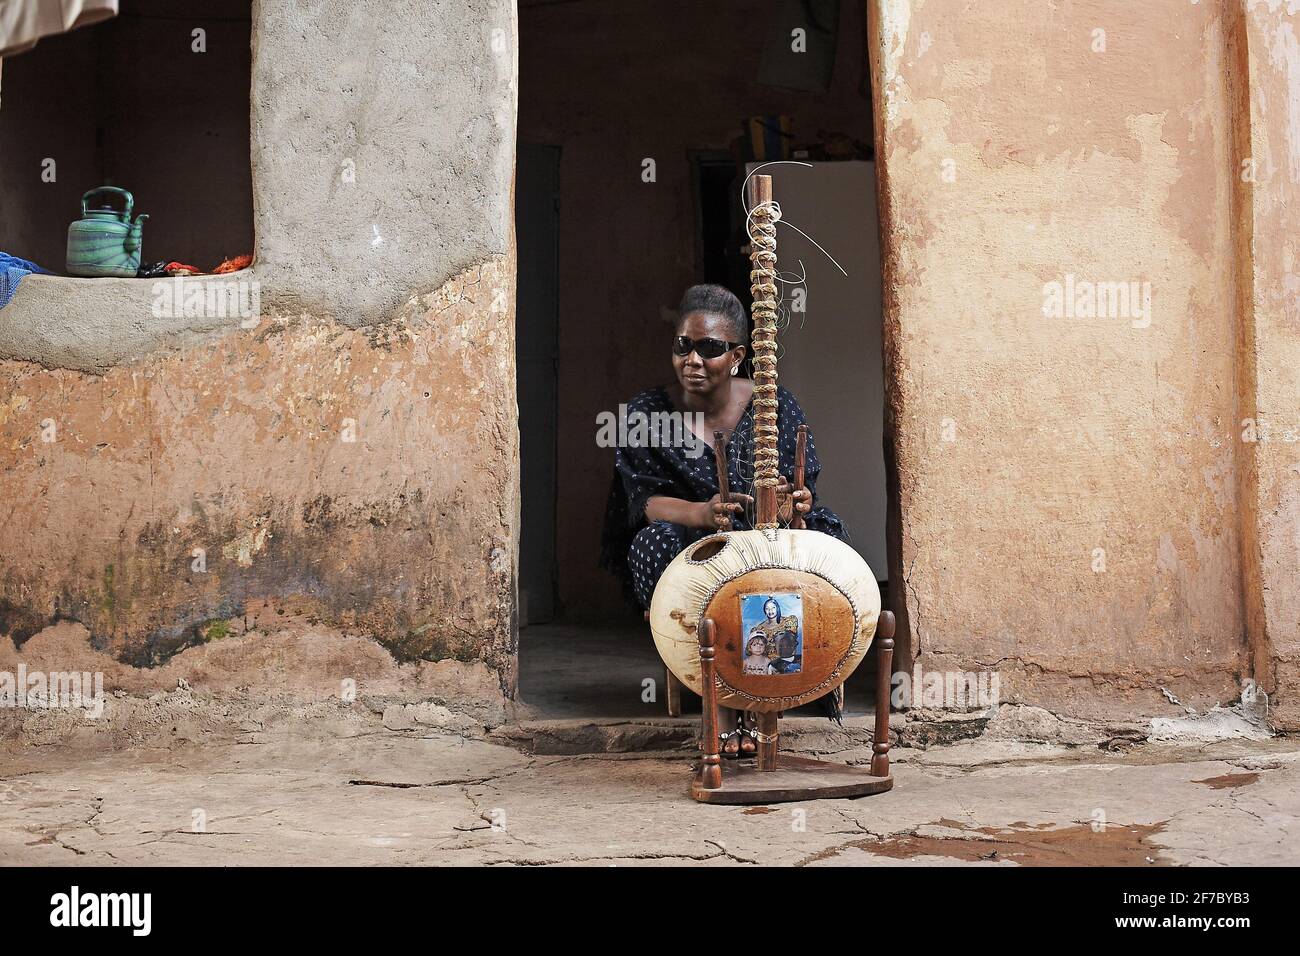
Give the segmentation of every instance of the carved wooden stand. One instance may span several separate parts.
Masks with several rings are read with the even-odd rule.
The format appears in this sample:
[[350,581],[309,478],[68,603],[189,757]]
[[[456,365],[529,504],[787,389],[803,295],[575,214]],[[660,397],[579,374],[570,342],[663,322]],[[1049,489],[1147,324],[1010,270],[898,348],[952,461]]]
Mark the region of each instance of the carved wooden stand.
[[[797,698],[749,696],[758,718],[756,758],[723,762],[719,751],[718,720],[719,677],[716,656],[718,619],[737,632],[722,635],[724,647],[738,648],[742,642],[741,623],[724,610],[699,621],[698,632],[703,706],[700,768],[691,787],[692,798],[704,802],[742,804],[860,796],[890,790],[894,784],[888,768],[889,735],[889,706],[895,621],[891,612],[882,610],[878,620],[879,654],[874,747],[869,769],[779,754],[779,705]],[[777,430],[777,359],[778,303],[775,226],[779,219],[770,176],[756,175],[749,180],[750,249],[754,328],[750,347],[754,357],[755,449],[754,493],[757,530],[778,529],[778,471]],[[813,637],[841,640],[847,649],[858,620],[855,612],[850,626],[843,615],[850,607],[840,596],[821,591],[811,607],[823,610],[839,601],[845,608]],[[730,494],[723,433],[714,433],[714,448],[721,501],[728,502]],[[806,475],[807,428],[798,429],[794,491],[803,492]],[[792,508],[791,524],[797,534],[807,534],[797,508]],[[780,583],[797,580],[801,572],[792,572]],[[779,570],[766,569],[757,575],[782,575]],[[825,640],[819,642],[824,663],[827,645]]]
[[816,799],[854,797],[887,791],[894,785],[889,769],[889,708],[895,626],[894,614],[882,610],[878,624],[879,648],[873,755],[869,769],[779,753],[778,712],[770,711],[759,713],[759,746],[756,760],[722,760],[719,748],[717,686],[715,675],[715,625],[711,617],[702,621],[698,631],[704,696],[703,701],[701,737],[702,761],[691,786],[691,795],[696,801],[727,804],[767,803]]

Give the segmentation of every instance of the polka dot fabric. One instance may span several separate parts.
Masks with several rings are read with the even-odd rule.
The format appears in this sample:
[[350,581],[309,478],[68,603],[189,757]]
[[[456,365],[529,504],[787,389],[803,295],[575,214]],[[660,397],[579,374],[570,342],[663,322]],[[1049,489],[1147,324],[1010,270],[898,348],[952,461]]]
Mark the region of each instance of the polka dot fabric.
[[[688,452],[697,450],[673,446],[669,435],[659,434],[656,447],[618,448],[615,459],[615,470],[607,506],[602,544],[602,565],[621,577],[627,597],[646,609],[662,571],[683,548],[713,532],[707,529],[695,529],[664,521],[646,522],[645,504],[653,496],[666,496],[691,501],[707,501],[719,492],[715,459],[711,444],[693,458]],[[751,493],[753,450],[753,408],[752,401],[726,446],[729,485],[732,490]],[[802,409],[790,391],[778,385],[779,458],[781,475],[793,478],[797,426],[807,422]],[[817,504],[816,485],[820,467],[811,428],[808,434],[805,485],[813,494],[813,510],[805,516],[806,527],[848,541],[847,530],[836,514]],[[641,392],[627,404],[629,421],[644,413],[653,424],[655,413],[676,413],[666,388],[660,386]],[[738,530],[752,529],[753,513],[736,517],[734,527]],[[668,419],[660,418],[657,423],[666,428]]]

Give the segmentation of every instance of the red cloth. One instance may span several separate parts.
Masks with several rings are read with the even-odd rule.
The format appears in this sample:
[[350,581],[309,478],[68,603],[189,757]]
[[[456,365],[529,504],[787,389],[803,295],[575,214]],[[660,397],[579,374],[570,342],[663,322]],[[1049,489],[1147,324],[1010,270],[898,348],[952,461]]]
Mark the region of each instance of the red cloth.
[[215,274],[223,274],[236,271],[247,268],[251,265],[253,256],[246,254],[226,259],[212,271]]

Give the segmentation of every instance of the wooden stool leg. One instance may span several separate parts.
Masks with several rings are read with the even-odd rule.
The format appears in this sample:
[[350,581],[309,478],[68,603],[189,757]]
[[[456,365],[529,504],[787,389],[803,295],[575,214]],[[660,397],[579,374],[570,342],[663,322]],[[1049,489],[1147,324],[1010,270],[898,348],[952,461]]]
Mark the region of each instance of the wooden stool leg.
[[681,703],[682,685],[668,668],[665,669],[666,702],[668,715],[672,717],[678,717],[682,714]]
[[894,646],[895,618],[892,612],[885,610],[880,615],[879,632],[882,638],[878,663],[873,752],[870,771],[873,776],[884,777],[889,775],[889,734],[890,694],[892,682],[892,662]]
[[699,777],[701,786],[708,790],[719,789],[722,784],[721,758],[719,752],[717,697],[715,679],[714,622],[707,618],[700,622],[698,637],[700,648],[702,687],[702,716],[701,743],[702,757]]
[[[682,685],[667,667],[665,667],[665,693],[667,712],[670,717],[677,717],[681,715],[681,701]],[[648,624],[651,615],[647,609],[643,615],[644,619]]]
[[757,714],[758,741],[757,746],[757,768],[761,771],[772,771],[776,769],[776,762],[778,746],[778,739],[779,719],[776,712],[768,711]]

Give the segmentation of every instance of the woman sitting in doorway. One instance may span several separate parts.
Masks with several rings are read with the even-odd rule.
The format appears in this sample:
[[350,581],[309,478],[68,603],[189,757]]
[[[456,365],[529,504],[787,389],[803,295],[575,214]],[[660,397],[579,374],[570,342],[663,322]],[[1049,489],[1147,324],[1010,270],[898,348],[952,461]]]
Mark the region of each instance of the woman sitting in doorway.
[[[711,437],[716,429],[725,433],[728,482],[731,489],[749,488],[753,457],[753,381],[738,374],[748,350],[745,311],[735,295],[719,285],[697,285],[685,290],[672,345],[673,384],[644,390],[627,404],[627,414],[666,427],[674,420],[694,423],[694,436],[682,430],[688,441],[674,441],[666,434],[616,450],[614,478],[607,507],[602,545],[602,565],[621,577],[627,594],[642,608],[648,608],[658,580],[669,563],[684,547],[726,526],[727,517],[736,531],[753,528],[753,497],[732,490],[729,503],[722,503]],[[807,423],[802,409],[789,391],[778,385],[779,470],[786,482],[778,487],[779,521],[788,524],[796,508],[807,527],[847,541],[847,531],[835,513],[817,505],[816,488],[820,467],[810,428],[806,447],[805,490],[795,492],[789,478],[794,473],[797,426]],[[736,716],[736,730],[723,733],[725,755],[749,755],[757,750],[752,718]]]

